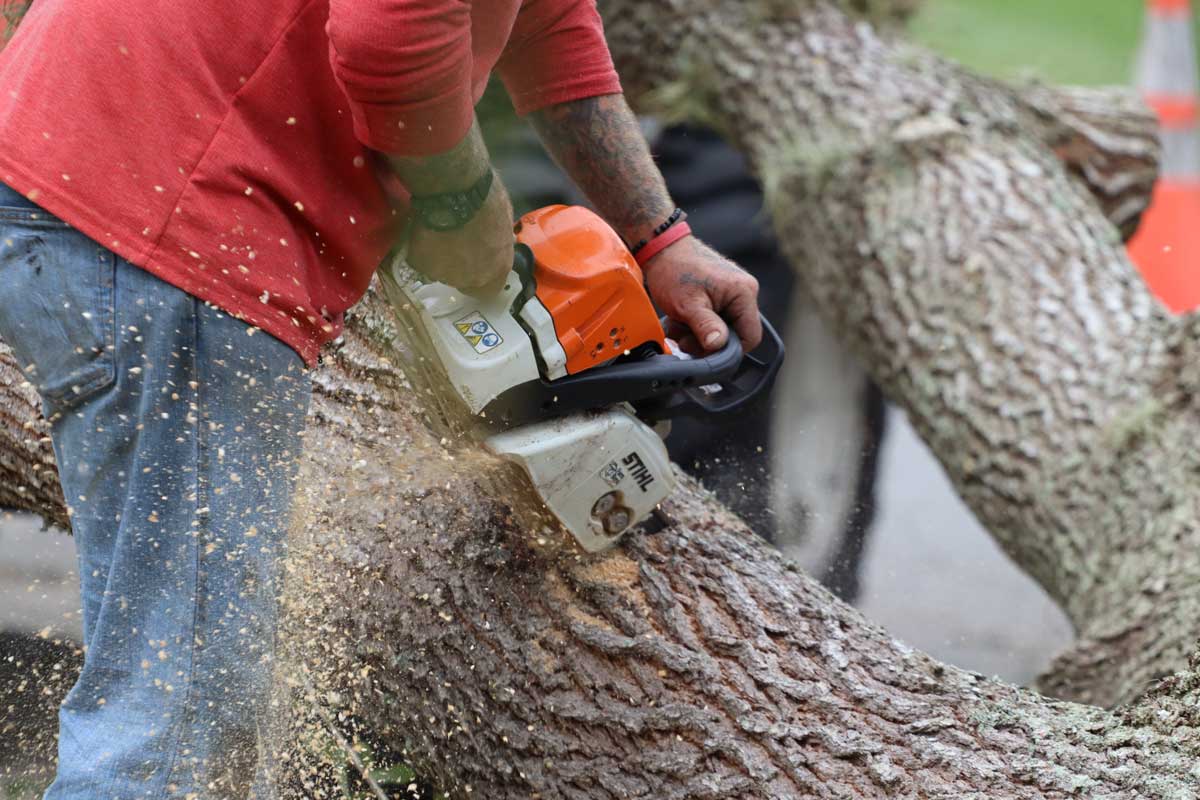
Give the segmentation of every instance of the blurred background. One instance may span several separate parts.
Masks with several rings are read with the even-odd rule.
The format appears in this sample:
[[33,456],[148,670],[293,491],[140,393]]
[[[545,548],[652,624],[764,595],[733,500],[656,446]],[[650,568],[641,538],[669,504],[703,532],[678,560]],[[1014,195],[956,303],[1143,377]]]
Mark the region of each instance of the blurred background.
[[[849,499],[846,508],[821,508],[819,499],[802,509],[779,514],[773,525],[825,530],[826,542],[781,544],[788,553],[818,572],[832,559],[838,561],[840,589],[868,615],[899,638],[943,660],[1017,683],[1028,683],[1071,636],[1069,624],[1035,584],[1014,568],[955,496],[943,474],[899,412],[867,393],[864,407],[865,427],[843,437],[835,424],[824,430],[825,442],[813,442],[814,430],[798,431],[795,439],[775,447],[776,474],[786,472],[789,458],[794,468],[811,470],[814,458],[854,461],[845,474],[813,477],[807,488],[811,495],[849,476],[857,485],[843,488]],[[54,676],[60,658],[71,659],[80,626],[73,546],[69,536],[43,530],[35,519],[0,513],[0,770],[0,800],[30,797],[47,775],[47,732],[54,733],[53,707],[63,686],[29,676]],[[927,0],[909,26],[912,37],[946,55],[992,75],[1011,79],[1083,84],[1130,84],[1143,26],[1144,6],[1134,0]],[[800,376],[789,389],[812,402],[810,383]],[[787,431],[787,416],[779,402],[776,411],[776,429]],[[501,166],[507,181],[518,166]],[[817,453],[806,461],[796,447]]]
[[1049,82],[1088,85],[1129,84],[1145,15],[1145,3],[1132,0],[923,0],[909,28],[912,37],[945,55],[988,74],[1010,79],[1040,78]]

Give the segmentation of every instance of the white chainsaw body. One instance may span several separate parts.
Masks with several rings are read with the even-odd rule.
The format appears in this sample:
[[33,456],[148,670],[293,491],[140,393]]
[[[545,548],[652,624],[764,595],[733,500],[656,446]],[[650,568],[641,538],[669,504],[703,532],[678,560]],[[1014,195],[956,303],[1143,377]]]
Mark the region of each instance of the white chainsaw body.
[[[674,490],[676,481],[661,436],[623,404],[600,410],[575,412],[505,429],[487,428],[484,441],[489,450],[524,467],[543,502],[587,552],[598,552],[614,545],[625,531],[647,517]],[[475,298],[441,283],[424,282],[411,270],[397,262],[395,279],[413,306],[452,385],[474,415],[507,390],[540,377],[552,382],[566,374],[566,356],[557,338],[551,316],[535,295],[521,309],[519,321],[510,310],[523,285],[515,270],[502,293],[490,298]]]
[[588,553],[608,549],[632,525],[646,518],[674,490],[675,482],[666,448],[657,433],[625,408],[617,407],[603,411],[580,412],[521,426],[488,437],[487,444],[494,452],[521,465],[529,474],[543,501]]
[[[533,339],[509,311],[521,288],[520,278],[513,272],[504,290],[492,298],[475,298],[442,283],[423,282],[408,268],[397,265],[396,280],[418,312],[426,332],[452,384],[473,414],[479,414],[487,404],[509,388],[540,377]],[[552,319],[535,296],[523,309],[523,316],[540,343],[547,339],[548,365],[560,376],[565,373],[565,356],[554,335]]]

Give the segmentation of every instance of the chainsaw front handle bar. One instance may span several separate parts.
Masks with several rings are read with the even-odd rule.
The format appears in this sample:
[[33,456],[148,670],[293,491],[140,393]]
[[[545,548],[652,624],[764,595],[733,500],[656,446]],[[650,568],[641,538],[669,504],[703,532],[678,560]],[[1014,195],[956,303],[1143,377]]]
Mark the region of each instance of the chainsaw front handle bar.
[[704,418],[723,416],[740,411],[759,399],[774,382],[784,356],[784,346],[778,334],[763,318],[764,341],[753,353],[745,354],[738,336],[731,330],[727,343],[721,350],[700,358],[682,359],[670,354],[661,354],[642,359],[622,360],[550,382],[542,379],[518,385],[498,397],[486,409],[487,417],[512,423],[584,410],[605,408],[621,403],[630,403],[642,419],[651,422],[685,416]]
[[692,365],[692,371],[686,371],[673,392],[634,404],[641,418],[652,421],[688,416],[698,418],[722,417],[740,412],[760,400],[771,388],[783,363],[785,349],[781,338],[765,317],[760,316],[764,336],[758,348],[746,354],[736,333],[730,329],[727,343],[721,350],[707,356],[678,362],[684,365]]

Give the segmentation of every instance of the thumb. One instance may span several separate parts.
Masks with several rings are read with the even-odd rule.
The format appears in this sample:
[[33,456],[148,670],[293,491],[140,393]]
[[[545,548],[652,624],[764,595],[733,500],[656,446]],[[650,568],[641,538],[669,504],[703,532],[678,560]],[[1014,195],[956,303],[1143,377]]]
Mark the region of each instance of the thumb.
[[710,352],[720,348],[724,345],[728,337],[728,329],[726,324],[718,314],[714,312],[708,297],[704,295],[697,299],[695,303],[680,308],[680,315],[704,350]]

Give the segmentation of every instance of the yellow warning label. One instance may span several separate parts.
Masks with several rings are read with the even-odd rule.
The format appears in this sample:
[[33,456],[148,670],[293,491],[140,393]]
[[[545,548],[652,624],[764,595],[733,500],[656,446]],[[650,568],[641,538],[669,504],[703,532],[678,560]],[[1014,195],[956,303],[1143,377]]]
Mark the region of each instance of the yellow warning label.
[[477,354],[485,354],[494,349],[503,343],[503,339],[486,318],[480,313],[476,311],[453,323],[456,329],[474,350]]

